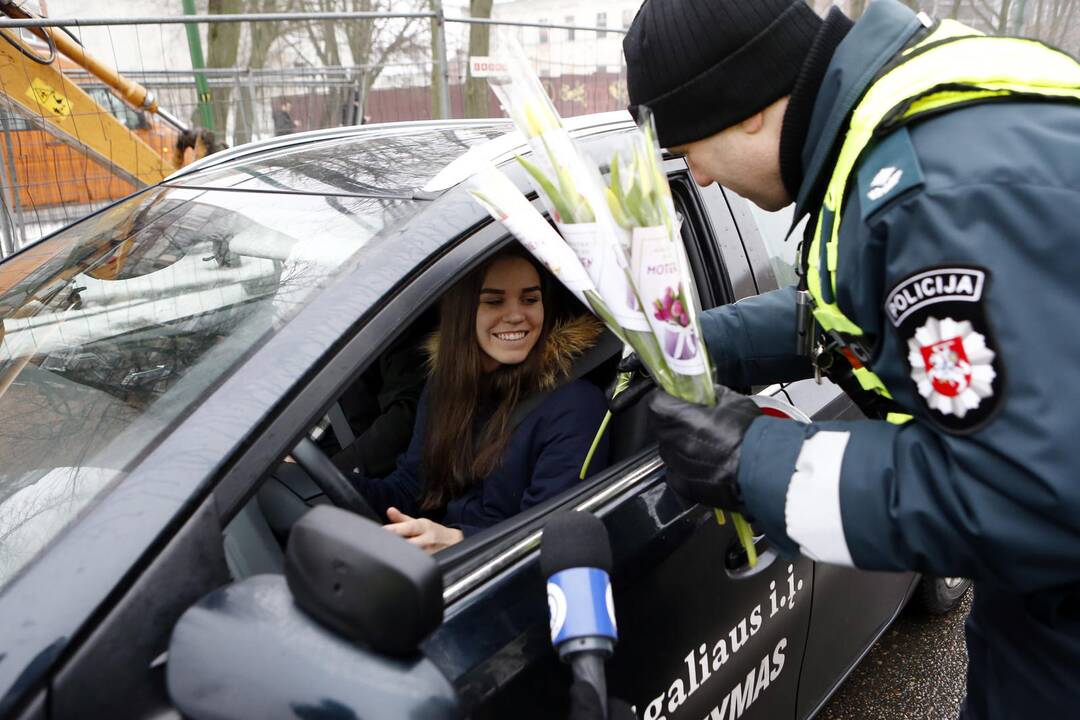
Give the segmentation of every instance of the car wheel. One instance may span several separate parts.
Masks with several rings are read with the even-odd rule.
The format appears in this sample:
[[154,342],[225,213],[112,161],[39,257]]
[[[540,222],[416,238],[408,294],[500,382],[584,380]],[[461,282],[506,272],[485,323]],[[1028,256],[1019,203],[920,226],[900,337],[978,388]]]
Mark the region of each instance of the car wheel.
[[972,585],[972,581],[967,578],[923,576],[916,592],[916,603],[919,609],[930,615],[942,615],[951,611],[959,605],[964,595],[968,592]]

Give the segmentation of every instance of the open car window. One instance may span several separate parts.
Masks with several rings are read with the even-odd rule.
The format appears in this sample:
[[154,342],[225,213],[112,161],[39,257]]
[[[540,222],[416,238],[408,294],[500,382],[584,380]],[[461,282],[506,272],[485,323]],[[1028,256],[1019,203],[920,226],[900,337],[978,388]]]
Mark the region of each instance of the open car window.
[[[364,431],[364,424],[381,413],[378,385],[369,385],[369,379],[378,379],[396,344],[416,345],[403,339],[415,333],[422,313],[428,313],[426,328],[434,328],[433,313],[439,297],[483,260],[514,239],[498,223],[488,223],[456,243],[454,258],[443,257],[411,285],[424,302],[407,301],[404,296],[391,299],[361,335],[372,333],[363,344],[381,347],[375,356],[365,354],[361,365],[347,372],[353,386],[324,401],[322,414],[302,431],[315,440],[332,459],[344,446]],[[614,492],[630,487],[657,468],[653,438],[648,430],[646,404],[641,401],[610,422],[606,431],[612,449],[607,468],[526,510],[518,512],[436,554],[450,586],[490,560],[492,556],[537,532],[551,512],[592,502],[603,502]],[[731,294],[701,201],[691,187],[678,186],[675,195],[676,208],[683,218],[682,235],[702,303],[706,308],[731,301]],[[311,506],[328,501],[321,488],[311,478],[281,464],[269,468],[254,502],[278,545],[283,548],[292,524]],[[574,369],[607,393],[613,380],[621,346],[616,340],[607,358],[590,358],[591,367]],[[685,165],[672,165],[669,171],[675,173],[673,185],[686,179]],[[338,468],[347,472],[357,465],[337,462]],[[366,407],[354,404],[357,397],[366,398]],[[393,322],[381,323],[381,317],[396,318]],[[367,386],[356,392],[358,383]]]
[[[649,431],[646,402],[638,402],[611,419],[607,432],[612,445],[610,463],[606,469],[540,505],[502,522],[459,546],[452,547],[436,556],[446,573],[447,597],[451,601],[468,590],[469,584],[488,576],[514,560],[510,548],[526,551],[548,516],[557,511],[584,506],[596,509],[654,474],[660,465],[655,452],[655,440]],[[733,295],[722,259],[710,233],[708,219],[683,165],[668,167],[676,210],[682,219],[681,234],[697,289],[696,295],[705,309],[733,301]],[[592,374],[607,389],[615,375],[615,363],[599,366]]]
[[[654,441],[648,430],[646,403],[638,402],[611,419],[605,432],[610,446],[610,456],[607,468],[535,507],[507,518],[458,545],[440,552],[437,557],[448,573],[448,582],[485,560],[495,548],[503,547],[539,528],[545,518],[557,509],[576,505],[598,495],[652,461]],[[705,220],[700,208],[693,203],[692,189],[689,196],[676,192],[676,207],[683,219],[682,238],[687,248],[695,278],[708,278],[708,270],[702,266],[702,246],[711,242],[705,231]],[[608,393],[614,381],[621,345],[616,341],[603,346],[607,355],[578,359],[572,377],[584,377]],[[724,282],[714,279],[703,294],[708,306],[728,301],[729,293]],[[511,242],[512,238],[502,231],[499,243]]]

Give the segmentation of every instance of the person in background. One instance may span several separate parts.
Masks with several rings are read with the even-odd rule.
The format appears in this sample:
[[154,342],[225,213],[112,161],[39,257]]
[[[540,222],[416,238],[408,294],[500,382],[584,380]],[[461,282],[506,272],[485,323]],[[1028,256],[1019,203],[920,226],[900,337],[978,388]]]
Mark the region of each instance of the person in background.
[[624,40],[631,111],[650,108],[661,145],[684,155],[698,184],[720,183],[769,211],[796,202],[795,221],[811,215],[801,244],[801,284],[704,313],[701,327],[723,384],[742,388],[829,374],[870,419],[803,424],[762,416],[750,398],[719,385],[714,408],[691,405],[659,392],[650,403],[670,486],[686,498],[750,515],[775,547],[823,562],[874,570],[914,570],[936,576],[974,578],[975,596],[966,629],[969,664],[963,719],[1075,717],[1080,706],[1080,469],[1080,334],[1074,332],[1080,303],[1076,210],[1080,205],[1080,63],[1062,52],[1031,40],[987,37],[954,21],[936,22],[895,0],[876,0],[855,24],[834,7],[823,21],[802,1],[784,0],[650,0],[641,7]]
[[[603,391],[585,379],[566,380],[575,358],[595,344],[604,327],[589,314],[563,319],[551,304],[553,280],[525,250],[516,245],[492,258],[448,292],[441,302],[439,328],[429,344],[431,376],[421,396],[413,436],[395,471],[383,479],[354,475],[354,482],[376,512],[387,514],[387,529],[430,553],[438,551],[552,497],[575,484],[607,408]],[[609,456],[606,435],[600,440],[589,467],[590,474],[605,468]]]
[[291,115],[291,101],[288,99],[283,99],[276,110],[273,111],[272,116],[275,136],[279,136],[294,133],[299,129],[299,123],[294,120]]
[[341,122],[343,126],[347,126],[363,124],[363,121],[360,104],[359,94],[355,92],[350,92],[350,97],[343,102],[341,110]]

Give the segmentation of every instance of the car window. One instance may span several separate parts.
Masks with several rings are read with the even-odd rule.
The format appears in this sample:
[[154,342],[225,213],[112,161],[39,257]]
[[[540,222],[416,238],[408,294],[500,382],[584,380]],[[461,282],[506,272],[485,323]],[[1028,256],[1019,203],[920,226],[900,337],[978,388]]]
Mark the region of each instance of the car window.
[[412,201],[361,197],[332,197],[156,188],[122,203],[33,246],[31,262],[0,263],[0,486],[0,586],[148,448],[161,431],[193,406],[246,356],[292,319],[311,292],[333,275],[361,261],[363,248],[415,212]]
[[101,106],[129,129],[135,130],[148,128],[149,124],[144,113],[132,109],[105,88],[86,88],[87,93]]
[[[378,336],[385,349],[356,369],[351,386],[331,402],[328,413],[306,433],[360,491],[373,480],[391,476],[412,438],[417,408],[427,374],[425,341],[436,325],[435,299],[423,308],[394,308],[395,300],[383,311],[390,314],[425,312],[406,326],[396,322],[394,332]],[[293,524],[312,506],[327,501],[320,486],[308,475],[308,469],[288,461],[269,467],[256,496],[225,532],[225,548],[236,576],[268,568],[259,558],[278,556]],[[523,511],[519,509],[486,528],[479,538],[440,552],[440,563],[457,571],[506,540],[532,530],[536,522],[553,509],[597,491],[624,476],[632,465],[643,461],[642,453],[655,441],[647,429],[646,402],[637,402],[608,422],[606,433],[609,447],[606,469]],[[577,360],[571,372],[606,392],[614,379],[621,346],[613,334],[595,349],[599,351]],[[688,253],[696,286],[708,269],[701,264],[699,245],[709,243],[700,207],[680,194],[676,198],[677,209],[683,219],[681,236]],[[438,277],[440,295],[462,278],[470,267],[493,249],[514,241],[501,225],[493,223],[477,231],[468,242],[480,241],[474,261],[450,271],[436,263],[427,277]],[[727,283],[719,282],[695,302],[711,305],[728,301]],[[240,525],[250,522],[266,528],[258,537],[246,537]],[[571,314],[586,313],[585,308],[565,296],[559,304],[571,303]],[[598,416],[596,426],[588,428],[590,444],[602,421]],[[420,278],[418,286],[431,282]],[[439,519],[438,511],[429,517]]]
[[[416,362],[416,356],[426,357],[425,342],[434,326],[434,317],[428,316],[403,331],[339,400],[341,408],[334,408],[331,413],[342,412],[349,424],[344,435],[352,438],[353,452],[342,450],[342,435],[331,416],[314,431],[317,441],[340,469],[360,479],[366,474],[362,470],[377,463],[385,468],[383,476],[394,471],[394,458],[386,455],[393,446],[403,453],[413,435],[398,432],[405,417],[414,418],[406,409],[415,409],[427,370],[425,365]],[[618,470],[653,442],[646,428],[646,404],[638,402],[605,424],[605,457],[590,467],[590,477],[614,479],[622,474]],[[590,350],[576,357],[569,369],[570,377],[592,384],[604,394],[614,381],[621,345],[612,335],[606,333]],[[552,307],[565,318],[589,314],[587,310],[557,284],[558,297],[548,297]],[[544,503],[579,494],[586,482],[579,481],[543,499]],[[489,527],[512,527],[515,516],[528,512],[519,508]],[[280,480],[292,486],[298,496],[294,468],[284,468]],[[592,443],[604,420],[598,416],[595,425],[588,426],[585,447]],[[692,244],[693,230],[684,224],[683,241]],[[373,431],[379,442],[376,448],[364,447]],[[457,418],[436,416],[436,421],[454,423]],[[585,458],[584,451],[574,468],[575,476]],[[523,409],[534,407],[527,398],[522,404]],[[366,481],[357,479],[362,492]],[[280,534],[282,527],[272,528]],[[523,411],[520,421],[528,415]],[[361,474],[354,473],[359,465]]]
[[[406,451],[413,436],[417,407],[437,355],[438,315],[436,302],[392,340],[386,348],[357,378],[337,400],[337,406],[309,433],[340,469],[367,477],[384,477],[394,472],[401,454]],[[547,276],[546,283],[550,285],[545,306],[546,312],[553,314],[555,326],[589,314],[588,310],[575,299],[553,277]],[[615,366],[601,368],[603,358],[596,354],[583,352],[565,366],[571,378],[583,377],[599,387],[606,386],[613,378]],[[601,354],[606,347],[614,359],[620,347],[608,338],[609,342],[592,344]],[[436,415],[438,422],[457,423],[456,418]],[[522,410],[535,406],[529,399],[523,399]],[[523,420],[526,413],[518,415],[516,410],[512,424]],[[545,392],[537,396],[538,401],[550,393]],[[341,423],[344,418],[348,424],[344,429]]]
[[805,217],[789,235],[795,205],[790,205],[778,211],[772,212],[763,210],[751,202],[747,202],[752,217],[763,240],[768,253],[770,262],[780,287],[795,285],[798,281],[796,270],[798,265],[797,250],[807,221]]
[[709,309],[729,302],[731,293],[724,264],[713,246],[707,230],[709,223],[703,211],[693,182],[684,170],[669,175],[674,206],[680,219],[681,237],[693,277],[694,295],[698,303],[698,310]]

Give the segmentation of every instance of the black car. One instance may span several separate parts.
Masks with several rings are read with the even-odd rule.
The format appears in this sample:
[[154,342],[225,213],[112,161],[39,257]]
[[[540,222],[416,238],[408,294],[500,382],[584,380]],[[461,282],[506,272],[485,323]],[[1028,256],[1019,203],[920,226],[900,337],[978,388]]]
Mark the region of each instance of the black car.
[[[544,587],[537,560],[544,520],[563,509],[587,509],[603,519],[614,547],[614,598],[621,640],[608,667],[611,692],[634,703],[640,718],[804,718],[812,716],[917,589],[916,575],[871,573],[779,556],[759,537],[760,562],[751,569],[730,527],[667,489],[641,402],[616,416],[611,426],[612,464],[577,487],[418,564],[409,545],[385,533],[365,545],[375,524],[330,510],[327,528],[312,527],[311,507],[354,502],[317,443],[345,391],[450,285],[512,238],[475,203],[462,184],[483,162],[494,161],[525,191],[528,181],[511,158],[525,149],[505,121],[451,121],[359,127],[295,135],[220,153],[61,231],[0,263],[0,718],[312,717],[558,717],[565,709],[569,676],[549,646]],[[795,243],[783,244],[785,217],[764,215],[720,186],[695,187],[681,158],[665,160],[701,302],[712,308],[789,282]],[[317,574],[320,546],[353,542],[358,582],[336,628],[315,621],[292,601],[304,588],[284,579],[286,536],[298,520],[318,539],[289,541],[289,562]],[[754,390],[789,400],[816,419],[858,417],[853,405],[832,385],[805,382]],[[577,118],[572,132],[597,159],[610,157],[614,139],[632,127],[626,113]],[[613,378],[618,342],[577,373]],[[283,482],[274,471],[290,453],[307,470],[311,482]],[[966,582],[923,583],[944,607],[958,598]]]

